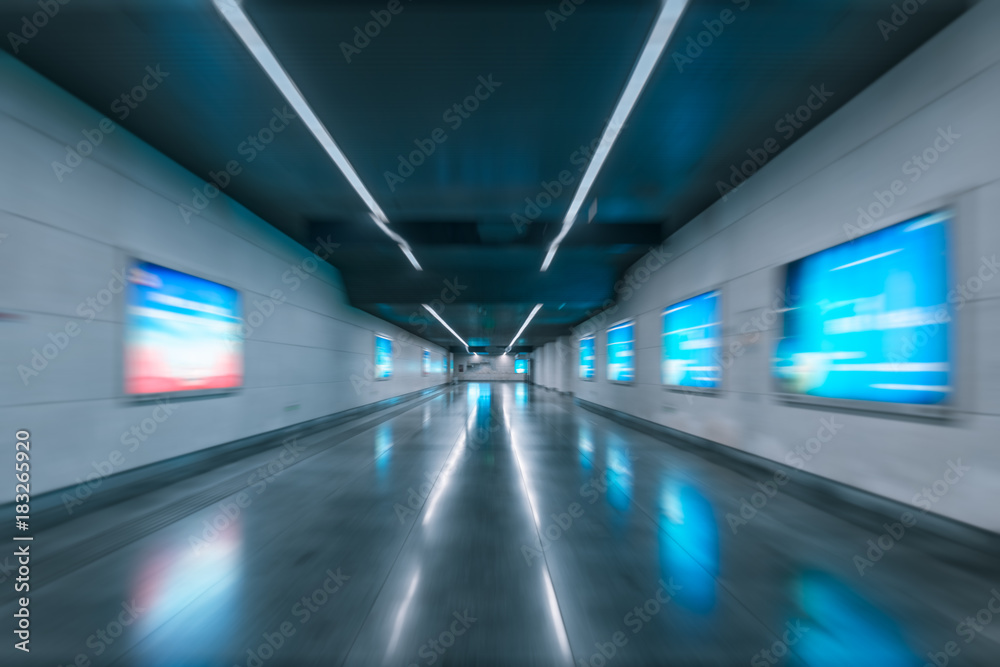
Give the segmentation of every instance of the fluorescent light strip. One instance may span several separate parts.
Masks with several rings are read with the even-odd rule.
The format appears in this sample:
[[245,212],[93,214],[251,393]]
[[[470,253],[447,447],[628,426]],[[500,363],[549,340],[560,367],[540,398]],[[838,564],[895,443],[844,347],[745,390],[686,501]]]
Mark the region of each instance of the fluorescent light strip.
[[923,219],[919,219],[906,227],[905,232],[910,232],[935,224],[943,223],[950,218],[950,214],[946,213],[939,213],[930,215]]
[[541,271],[546,271],[555,255],[558,248],[558,244],[565,236],[565,232],[568,232],[568,227],[564,221],[563,227],[560,233],[550,246],[544,259]]
[[721,325],[721,322],[714,322],[711,323],[673,330],[674,331],[665,332],[664,335],[672,335],[704,328]]
[[583,176],[563,221],[561,230],[550,246],[540,271],[546,271],[554,257],[559,245],[568,233],[602,166],[664,50],[689,0],[665,0],[634,68],[610,119],[599,144]]
[[871,387],[875,388],[891,390],[912,391],[950,393],[954,390],[948,386],[924,385],[890,384],[872,384]]
[[513,338],[507,347],[504,354],[510,350],[525,329],[537,313],[541,308],[543,304],[539,303],[533,309],[527,318]]
[[422,268],[416,258],[411,249],[408,245],[400,244],[399,243],[399,247],[410,262],[413,267],[419,271],[422,271]]
[[239,0],[213,0],[213,4],[295,111],[370,210],[373,218],[381,229],[396,242],[415,268],[422,271],[409,246],[402,238],[387,229],[388,218],[361,180],[354,168],[312,109],[245,13]]
[[868,257],[830,269],[831,272],[841,270],[889,256],[902,251],[902,248],[898,248]]
[[419,264],[407,242],[400,236],[393,231],[388,226],[388,222],[379,218],[373,211],[370,215],[374,223],[390,238],[397,243],[404,254],[415,268],[422,271],[422,267]]
[[469,349],[468,343],[460,336],[442,319],[440,315],[427,304],[422,304],[423,307],[429,312],[451,333],[461,342],[468,353]]
[[634,320],[629,320],[608,329],[608,333],[627,327],[634,325]]

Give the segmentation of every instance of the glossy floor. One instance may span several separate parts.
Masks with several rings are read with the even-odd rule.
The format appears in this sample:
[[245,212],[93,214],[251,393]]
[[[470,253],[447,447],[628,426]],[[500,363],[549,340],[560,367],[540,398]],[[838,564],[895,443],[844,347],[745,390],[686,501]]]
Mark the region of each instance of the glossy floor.
[[[568,399],[521,384],[461,384],[428,399],[302,438],[180,484],[83,516],[36,536],[31,656],[16,654],[5,640],[1,664],[178,666],[183,665],[608,665],[1000,665],[1000,581],[996,564],[899,536],[882,552],[870,550],[879,535],[850,520],[850,510],[809,505],[768,480],[635,431],[576,406]],[[758,491],[756,514],[741,503]],[[3,616],[10,619],[15,603],[4,597]]]

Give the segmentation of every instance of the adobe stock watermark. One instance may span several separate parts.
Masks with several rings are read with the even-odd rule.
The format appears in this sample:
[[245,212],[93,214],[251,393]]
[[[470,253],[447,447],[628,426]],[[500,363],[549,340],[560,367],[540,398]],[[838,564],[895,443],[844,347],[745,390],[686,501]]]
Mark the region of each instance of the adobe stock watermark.
[[107,457],[100,461],[92,461],[91,466],[95,469],[83,478],[77,478],[77,485],[70,490],[62,493],[60,497],[67,514],[72,515],[75,508],[81,506],[106,479],[124,466],[129,454],[136,452],[158,429],[160,425],[167,421],[179,407],[167,401],[157,401],[149,415],[133,425],[127,430],[121,433],[120,440],[123,448],[111,451]]
[[[538,192],[533,196],[525,197],[525,207],[520,211],[511,214],[511,220],[518,234],[522,234],[529,225],[534,222],[563,194],[567,193],[576,182],[577,176],[585,171],[601,143],[604,134],[615,128],[620,132],[629,126],[629,122],[612,125],[613,116],[604,117],[605,132],[593,138],[590,142],[581,144],[572,151],[566,161],[576,170],[563,169],[550,181],[541,181]],[[596,213],[596,199],[588,211],[588,222]]]
[[[576,182],[577,175],[568,169],[564,169],[551,181],[542,181],[539,190],[534,197],[525,197],[525,208],[520,212],[511,213],[511,220],[519,234],[528,226],[536,220],[564,193]],[[575,167],[577,174],[582,174],[589,164],[601,141],[601,137],[596,137],[588,144],[582,144],[573,151],[568,158],[568,162]]]
[[[525,559],[527,565],[531,566],[534,559],[543,558],[543,553],[564,536],[575,524],[574,520],[582,518],[585,513],[585,507],[578,502],[574,501],[563,512],[550,514],[552,521],[543,526],[539,526],[540,548],[526,544],[522,544],[520,550],[522,555]],[[600,498],[601,494],[605,493],[613,482],[609,481],[609,470],[605,469],[599,474],[594,476],[579,487],[579,495],[587,501],[589,505],[594,505]],[[628,451],[628,470],[634,469],[636,461]]]
[[244,165],[252,163],[291,123],[297,116],[285,106],[280,110],[272,107],[272,116],[256,133],[248,135],[236,148],[236,152],[243,160],[232,159],[227,162],[223,169],[208,172],[209,180],[199,187],[192,188],[192,197],[190,205],[182,203],[177,205],[179,212],[186,224],[190,224],[192,216],[199,214],[231,184],[233,178],[242,173]]
[[[468,285],[462,283],[459,276],[455,276],[451,279],[445,279],[441,290],[438,297],[427,304],[433,310],[442,318],[448,305],[453,304],[463,292],[468,289]],[[417,333],[419,334],[424,332],[430,322],[424,314],[420,311],[413,311],[410,315],[408,319],[409,324],[417,328]]]
[[876,22],[876,26],[879,30],[883,40],[887,42],[892,34],[896,32],[907,23],[910,17],[915,14],[927,0],[904,0],[899,3],[895,3],[890,6],[892,10],[887,18],[881,18]]
[[633,268],[628,270],[626,276],[622,279],[617,281],[614,286],[614,296],[606,299],[600,307],[586,312],[590,318],[572,329],[572,336],[577,337],[584,337],[596,334],[598,330],[603,330],[610,320],[616,314],[623,304],[627,303],[650,279],[654,273],[664,266],[673,255],[664,251],[667,241],[657,247],[650,247],[647,255]]
[[947,305],[942,306],[936,310],[930,321],[924,324],[901,340],[897,342],[887,356],[893,370],[900,370],[902,364],[906,363],[921,349],[930,343],[937,335],[942,325],[952,321],[952,314],[949,310],[950,305],[956,314],[1000,272],[1000,265],[995,254],[990,257],[981,257],[980,264],[975,273],[949,291],[946,296]]
[[[63,162],[53,161],[51,165],[58,181],[62,182],[65,176],[71,173],[84,162],[103,141],[105,137],[115,131],[118,127],[110,118],[104,117],[97,123],[96,127],[82,130],[83,138],[73,147],[66,145],[66,156]],[[139,103],[147,98],[148,94],[157,88],[171,73],[162,71],[159,63],[154,67],[149,65],[145,69],[146,74],[137,85],[114,100],[110,107],[123,121]]]
[[299,444],[294,436],[283,440],[280,453],[265,464],[260,465],[248,475],[245,484],[246,489],[235,494],[229,499],[218,502],[216,513],[202,521],[202,530],[200,535],[190,535],[187,541],[195,555],[200,555],[208,546],[219,538],[260,495],[264,493],[277,476],[297,462],[307,450]]
[[401,524],[405,523],[406,519],[413,517],[421,510],[425,502],[433,489],[435,483],[439,476],[448,472],[447,470],[443,470],[437,476],[426,470],[424,474],[425,481],[416,488],[412,486],[408,488],[407,500],[405,505],[397,502],[393,506],[393,510]]
[[[705,29],[699,32],[694,36],[688,36],[685,47],[681,50],[676,50],[670,55],[679,73],[683,73],[685,66],[692,64],[722,35],[728,25],[733,24],[738,15],[732,9],[726,8],[721,10],[716,18],[703,20],[702,24]],[[749,8],[751,0],[730,0],[742,12]]]
[[758,314],[744,320],[738,331],[743,340],[738,339],[732,341],[727,345],[725,350],[716,350],[713,354],[713,358],[724,369],[728,370],[746,351],[749,345],[754,345],[760,340],[762,333],[775,324],[780,314],[790,299],[790,290],[786,287],[785,291],[775,290],[775,296],[767,307],[761,309]]
[[[425,471],[424,476],[425,481],[416,488],[409,486],[406,505],[396,502],[393,506],[393,510],[400,524],[404,524],[408,518],[416,516],[421,510],[428,499],[438,479],[449,474],[461,463],[466,460],[473,452],[477,450],[485,439],[479,440],[474,438],[473,443],[467,443],[462,452],[461,456],[450,462],[440,471],[436,475],[429,471]],[[495,431],[499,427],[499,423],[495,423],[491,431]]]
[[761,650],[752,656],[750,663],[752,667],[769,667],[778,663],[790,652],[790,647],[796,645],[810,628],[803,625],[801,620],[786,621],[785,629],[780,638],[775,640],[770,647]]
[[[18,364],[17,371],[22,382],[27,387],[32,379],[37,377],[68,348],[71,342],[83,332],[84,327],[70,319],[62,328],[47,335],[48,342],[42,344],[40,348],[31,348],[30,353],[31,357],[27,364]],[[121,267],[112,271],[110,281],[92,297],[88,297],[78,304],[75,311],[80,318],[84,318],[83,324],[89,323],[111,306],[117,295],[122,293],[126,287],[125,268]]]
[[[876,222],[893,206],[896,201],[908,191],[909,185],[903,179],[894,179],[885,190],[873,190],[873,200],[867,206],[857,207],[858,217],[855,224],[845,223],[843,229],[847,238],[851,240],[873,230]],[[916,183],[937,162],[939,158],[951,148],[962,135],[953,131],[950,125],[946,128],[938,127],[935,137],[925,149],[904,162],[901,166],[902,174],[909,176],[908,183]]]
[[239,333],[245,339],[249,339],[253,334],[258,329],[275,314],[280,306],[288,301],[289,296],[295,292],[319,270],[321,263],[328,260],[341,245],[332,242],[329,234],[325,239],[317,237],[311,254],[291,265],[280,277],[281,283],[289,286],[288,294],[279,288],[272,289],[268,295],[253,299],[252,306],[244,317],[240,318]]
[[169,72],[162,71],[159,64],[154,67],[145,67],[146,74],[139,83],[134,86],[131,90],[121,95],[111,103],[110,109],[118,116],[119,120],[124,120],[148,97],[149,93],[156,89],[165,78],[169,76]]
[[[642,631],[684,587],[674,582],[671,577],[666,582],[662,579],[658,580],[659,588],[647,599],[634,607],[623,616],[622,624],[635,635]],[[594,643],[595,651],[589,655],[577,658],[577,664],[581,667],[604,667],[629,643],[629,636],[622,630],[618,630],[606,641],[598,641]]]
[[540,191],[533,197],[525,197],[526,205],[522,213],[515,212],[511,214],[511,219],[519,235],[561,196],[560,195],[574,183],[576,178],[574,174],[568,170],[562,170],[553,181],[542,181]]
[[972,468],[961,464],[961,458],[948,461],[941,477],[925,487],[911,499],[911,503],[920,508],[920,512],[916,514],[910,511],[903,511],[896,523],[882,523],[885,532],[873,539],[869,539],[866,544],[867,548],[863,556],[857,553],[852,559],[858,573],[862,577],[894,547],[906,535],[907,529],[914,527],[918,522],[919,517],[932,509]]
[[17,573],[18,565],[16,562],[11,563],[10,555],[5,555],[3,560],[0,564],[0,584],[4,583],[13,577],[13,575]]
[[467,437],[461,451],[460,455],[453,459],[450,457],[439,471],[425,471],[423,476],[424,482],[415,489],[412,485],[407,490],[407,500],[405,505],[398,502],[394,504],[392,509],[401,524],[405,524],[406,520],[417,515],[421,510],[430,496],[437,481],[450,474],[460,465],[487,443],[491,435],[503,427],[503,415],[501,410],[492,406],[489,411],[491,425],[488,429],[478,425],[472,432],[471,437]]
[[[987,626],[991,624],[995,616],[1000,615],[1000,592],[996,587],[990,590],[991,595],[987,600],[984,606],[973,615],[968,616],[956,626],[955,633],[964,639],[964,644],[968,645],[984,632]],[[923,667],[945,667],[950,664],[952,658],[956,657],[961,653],[962,647],[955,641],[949,641],[943,646],[941,651],[927,651],[927,661]]]
[[[111,620],[99,627],[86,639],[85,643],[90,652],[80,651],[66,667],[85,667],[91,664],[91,653],[94,658],[98,658],[106,653],[124,633],[126,629],[135,623],[148,609],[141,607],[134,598],[120,603],[121,611],[116,613]],[[57,667],[64,667],[60,663]]]
[[[394,171],[384,170],[384,177],[391,192],[395,192],[397,186],[405,182],[436,150],[438,146],[448,140],[449,134],[441,127],[437,127],[429,133],[428,138],[416,138],[413,143],[417,147],[406,155],[398,154],[398,163]],[[470,95],[448,107],[442,114],[442,120],[453,132],[458,130],[484,102],[488,100],[503,83],[494,80],[492,74],[477,77],[477,84]]]
[[544,12],[544,16],[550,26],[552,31],[556,31],[559,24],[565,22],[571,15],[575,13],[577,7],[583,4],[587,0],[561,0],[558,4],[555,9],[548,9]]
[[369,12],[373,20],[366,22],[363,26],[355,25],[353,32],[353,39],[351,43],[343,41],[338,45],[348,64],[352,63],[352,57],[359,55],[371,44],[372,40],[379,36],[385,28],[389,26],[395,16],[399,15],[405,8],[400,0],[389,0],[385,9],[373,10]]
[[572,502],[564,512],[550,514],[552,522],[539,529],[540,539],[540,549],[528,544],[522,544],[520,551],[527,565],[531,566],[535,558],[542,558],[543,554],[552,544],[560,539],[574,524],[574,520],[582,517],[584,513],[584,508],[579,502]]
[[[738,164],[732,163],[728,182],[717,181],[716,185],[719,196],[726,202],[729,194],[741,185],[783,148],[780,140],[772,136],[765,140],[760,147],[746,149],[749,158]],[[774,124],[774,128],[786,145],[812,118],[815,112],[819,111],[834,93],[826,89],[825,83],[818,86],[811,86],[804,103],[778,119]]]
[[38,0],[37,5],[40,10],[29,15],[22,15],[19,32],[10,31],[6,34],[13,53],[17,55],[21,47],[28,44],[31,39],[38,35],[39,31],[46,27],[49,23],[60,11],[62,6],[69,4],[70,0]]
[[[321,611],[346,584],[351,577],[342,573],[339,566],[335,571],[331,569],[326,569],[324,581],[312,591],[293,604],[289,611],[290,616],[298,621],[298,627],[288,617],[276,625],[273,630],[265,631],[261,634],[261,644],[247,648],[242,664],[246,667],[263,667],[269,661],[296,635],[297,631]],[[240,667],[239,663],[233,667]]]
[[[726,514],[726,520],[734,535],[738,534],[739,528],[746,525],[780,492],[780,488],[787,484],[792,477],[781,469],[774,471],[772,479],[756,483],[758,490],[748,498],[740,497],[739,515],[730,512]],[[786,454],[785,462],[801,470],[805,467],[805,463],[820,453],[824,445],[833,440],[844,425],[837,422],[833,414],[820,418],[820,425],[815,434]]]
[[[454,303],[461,293],[468,289],[468,285],[462,283],[459,277],[455,276],[451,279],[445,279],[439,297],[431,301],[428,305],[440,316],[444,317],[444,313],[448,305]],[[366,359],[364,369],[360,375],[355,373],[351,375],[350,381],[356,394],[360,395],[364,389],[376,382],[376,368],[371,359]],[[423,333],[431,323],[423,309],[412,311],[408,318],[408,323],[416,329],[418,335]],[[394,342],[401,345],[412,344],[420,346],[424,345],[423,341],[406,331],[403,331]]]
[[[432,665],[442,658],[458,639],[466,633],[478,619],[471,615],[471,611],[467,609],[460,613],[456,611],[452,613],[453,619],[446,629],[442,631],[435,637],[427,640],[417,651],[418,656],[423,659],[425,665]],[[407,667],[419,667],[420,663],[410,662]]]

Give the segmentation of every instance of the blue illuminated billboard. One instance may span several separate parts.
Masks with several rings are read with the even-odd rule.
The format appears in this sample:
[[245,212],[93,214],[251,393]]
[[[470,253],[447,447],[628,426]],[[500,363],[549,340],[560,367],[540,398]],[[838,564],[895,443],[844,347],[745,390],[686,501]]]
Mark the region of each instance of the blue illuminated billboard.
[[392,341],[390,338],[380,335],[376,335],[375,340],[375,378],[378,380],[385,380],[391,378],[393,370]]
[[953,389],[950,347],[952,317],[948,302],[948,234],[950,214],[937,211],[900,223],[791,263],[786,268],[786,305],[774,362],[774,372],[781,390],[791,393],[830,398],[926,405],[945,403]]
[[430,374],[442,374],[446,372],[447,359],[442,355],[435,354],[430,354],[429,371]]
[[[126,395],[149,396],[172,393],[231,391],[242,385],[244,369],[243,337],[240,332],[246,329],[240,318],[239,293],[230,287],[145,261],[131,260],[127,275],[124,321],[124,387]],[[250,318],[251,326],[261,325]]]
[[515,374],[526,374],[528,371],[528,359],[515,359]]
[[579,340],[579,352],[580,356],[579,367],[579,375],[581,379],[590,380],[594,380],[596,363],[595,356],[595,338],[590,336]]
[[663,384],[673,386],[711,388],[719,387],[721,379],[721,368],[718,361],[718,351],[721,344],[722,329],[719,291],[711,291],[674,304],[664,309],[662,319],[662,342],[661,375]]
[[431,354],[429,350],[423,350],[422,357],[422,374],[425,376],[429,375],[431,371]]
[[607,330],[608,379],[613,382],[633,382],[635,373],[634,360],[634,321],[627,321]]

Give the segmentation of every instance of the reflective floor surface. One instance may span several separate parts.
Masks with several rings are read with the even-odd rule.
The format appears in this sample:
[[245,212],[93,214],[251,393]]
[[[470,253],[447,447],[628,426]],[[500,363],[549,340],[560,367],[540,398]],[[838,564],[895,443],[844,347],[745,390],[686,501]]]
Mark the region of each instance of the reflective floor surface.
[[[570,399],[521,384],[460,384],[419,403],[310,435],[212,472],[76,519],[35,536],[31,656],[14,652],[9,637],[0,651],[0,664],[181,666],[366,665],[861,665],[1000,665],[1000,565],[951,545],[893,539],[888,550],[868,552],[879,535],[851,520],[849,507],[821,508],[723,462],[635,431],[574,405]],[[742,500],[760,491],[767,501],[754,515],[740,518]],[[16,606],[8,595],[1,611],[9,620]]]

